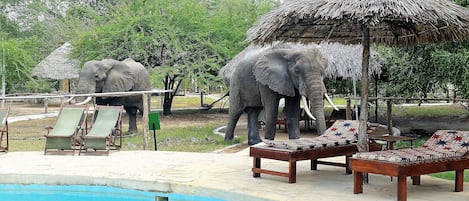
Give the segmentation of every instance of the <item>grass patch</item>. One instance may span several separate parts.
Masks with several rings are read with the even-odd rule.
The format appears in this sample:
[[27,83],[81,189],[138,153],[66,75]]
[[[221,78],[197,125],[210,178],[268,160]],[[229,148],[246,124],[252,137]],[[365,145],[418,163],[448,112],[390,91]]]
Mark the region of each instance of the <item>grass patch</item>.
[[463,116],[467,116],[469,113],[464,107],[454,104],[456,105],[448,105],[426,106],[393,106],[393,115],[396,116],[404,117],[408,118],[427,117],[439,117],[443,116],[446,117]]
[[[453,171],[447,171],[449,172],[445,172],[430,174],[430,176],[431,176],[448,180],[455,180],[455,172]],[[469,170],[465,170],[464,179],[465,182],[469,182]]]
[[[224,141],[224,136],[217,135],[213,133],[213,130],[221,125],[208,124],[210,125],[198,126],[193,126],[181,128],[176,128],[164,129],[156,131],[157,145],[158,150],[167,151],[201,152],[209,152],[224,148],[224,147],[242,142],[247,141],[247,136],[242,136],[232,141]],[[136,135],[138,136],[128,137],[123,139],[123,150],[143,150],[143,135]],[[154,144],[153,131],[150,131],[149,136],[148,143],[149,150],[154,150]]]

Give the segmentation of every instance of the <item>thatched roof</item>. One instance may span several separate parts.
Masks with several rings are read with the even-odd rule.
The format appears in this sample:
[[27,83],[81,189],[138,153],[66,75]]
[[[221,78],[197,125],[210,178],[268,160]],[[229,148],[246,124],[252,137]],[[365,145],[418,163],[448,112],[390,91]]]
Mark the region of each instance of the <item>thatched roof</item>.
[[266,14],[252,27],[248,30],[248,41],[256,43],[270,43],[274,41],[299,42],[305,43],[326,41],[339,42],[345,44],[357,44],[362,42],[362,25],[369,27],[370,42],[379,44],[396,45],[404,45],[420,43],[450,41],[469,38],[469,10],[447,0],[369,0],[365,1],[351,0],[292,0],[284,2],[279,8]]
[[56,49],[35,67],[32,71],[33,76],[45,79],[59,80],[68,79],[78,78],[80,61],[75,59],[70,59],[69,56],[72,50],[72,45],[69,43],[64,43],[63,45]]
[[[323,54],[328,60],[328,66],[325,71],[325,77],[335,79],[337,78],[350,79],[354,78],[358,80],[361,78],[362,46],[356,45],[346,45],[335,43],[322,43],[319,45],[315,44],[303,45],[302,44],[286,43],[287,46],[298,48],[309,48],[316,47],[320,49]],[[281,43],[274,43],[274,45],[268,45],[264,46],[256,45],[250,45],[237,55],[218,72],[222,78],[228,83],[232,73],[234,71],[236,64],[250,55],[253,55],[270,48],[281,46]],[[381,63],[378,59],[378,55],[375,51],[371,51],[372,57],[372,61],[370,65],[369,72],[370,75],[381,75]]]

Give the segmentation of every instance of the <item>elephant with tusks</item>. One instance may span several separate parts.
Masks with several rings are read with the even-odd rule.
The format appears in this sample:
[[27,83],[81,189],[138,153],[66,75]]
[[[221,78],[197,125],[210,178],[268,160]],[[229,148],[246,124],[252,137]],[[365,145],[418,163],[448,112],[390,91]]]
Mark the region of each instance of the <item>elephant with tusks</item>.
[[[93,60],[86,62],[79,74],[79,79],[76,90],[77,94],[101,93],[112,92],[146,91],[151,90],[151,87],[148,73],[142,64],[131,59],[126,59],[122,61],[111,59],[104,59],[99,61]],[[142,116],[143,112],[143,101],[141,95],[137,95],[133,96],[111,97],[96,97],[96,104],[101,105],[109,105],[118,106],[123,105],[125,110],[129,117],[129,133],[137,132],[136,116],[139,111]],[[77,104],[83,104],[91,100],[90,96],[86,100]]]
[[[237,59],[230,69],[225,69],[228,65],[223,68],[220,73],[229,84],[229,119],[225,134],[225,140],[229,140],[233,139],[236,125],[241,115],[245,112],[248,114],[248,144],[253,145],[262,141],[259,136],[258,123],[259,115],[263,109],[265,113],[265,139],[271,140],[275,139],[279,102],[281,98],[285,98],[285,107],[284,109],[288,134],[290,139],[298,139],[300,135],[299,119],[300,117],[300,99],[305,103],[304,109],[311,118],[316,120],[317,130],[318,134],[323,134],[326,128],[323,97],[326,97],[332,106],[333,105],[331,100],[327,96],[326,90],[323,80],[324,71],[327,66],[327,61],[318,48],[295,48],[287,46],[274,46],[271,47],[255,49],[237,57]],[[306,99],[310,100],[310,105],[306,104]]]

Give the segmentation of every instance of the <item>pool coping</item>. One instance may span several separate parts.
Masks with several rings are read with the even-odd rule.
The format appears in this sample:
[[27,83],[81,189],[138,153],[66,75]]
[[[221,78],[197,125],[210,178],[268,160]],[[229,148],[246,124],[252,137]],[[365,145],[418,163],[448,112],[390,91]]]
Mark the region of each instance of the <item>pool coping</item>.
[[[219,198],[229,200],[312,200],[365,200],[395,200],[395,180],[391,181],[390,177],[375,175],[370,176],[371,185],[364,185],[364,193],[357,195],[353,194],[353,180],[351,175],[345,175],[343,168],[318,165],[318,171],[311,171],[309,167],[309,161],[297,162],[297,183],[289,184],[286,178],[269,175],[263,175],[259,178],[253,178],[251,170],[253,160],[249,155],[248,149],[237,153],[200,153],[153,151],[125,151],[113,152],[108,156],[49,155],[45,156],[40,152],[12,152],[5,154],[0,154],[0,183],[31,184],[88,185],[100,185],[131,189],[175,193]],[[454,181],[439,179],[428,176],[422,176],[422,186],[409,186],[408,200],[463,200],[469,198],[469,191],[461,192],[453,192]],[[277,170],[284,170],[289,167],[285,162],[270,160],[265,160],[264,165]],[[335,157],[328,160],[335,161],[342,161],[344,157]]]

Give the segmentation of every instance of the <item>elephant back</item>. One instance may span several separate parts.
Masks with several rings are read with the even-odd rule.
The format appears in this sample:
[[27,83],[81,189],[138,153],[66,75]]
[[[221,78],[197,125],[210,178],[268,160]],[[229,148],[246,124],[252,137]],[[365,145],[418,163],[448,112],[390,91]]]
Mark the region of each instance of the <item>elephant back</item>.
[[131,90],[136,91],[142,91],[151,90],[150,82],[149,77],[148,71],[146,69],[140,62],[137,62],[131,58],[126,59],[122,61],[129,67],[129,70],[133,72],[135,80],[135,88]]

